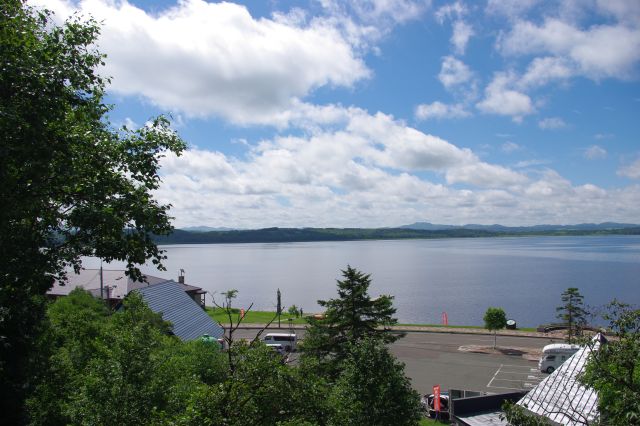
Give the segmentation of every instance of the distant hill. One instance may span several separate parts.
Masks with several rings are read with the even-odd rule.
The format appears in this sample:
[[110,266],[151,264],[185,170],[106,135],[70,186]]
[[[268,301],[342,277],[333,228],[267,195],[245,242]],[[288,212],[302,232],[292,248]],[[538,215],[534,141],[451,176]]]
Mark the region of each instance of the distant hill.
[[[640,227],[610,228],[597,229],[586,225],[577,225],[573,227],[556,227],[552,229],[544,229],[545,225],[541,225],[537,227],[506,227],[499,225],[467,225],[463,227],[451,227],[444,225],[447,229],[378,228],[269,228],[254,230],[236,230],[197,232],[178,229],[168,236],[155,236],[154,240],[159,244],[204,244],[227,243],[262,243],[367,240],[412,239],[460,238],[497,237],[539,235],[562,236],[601,235],[640,235]],[[475,230],[474,226],[483,227]],[[435,227],[439,225],[426,224]]]
[[448,225],[432,224],[428,222],[418,222],[411,224],[398,227],[402,229],[427,230],[440,230],[463,229],[482,230],[496,232],[538,232],[561,231],[596,231],[638,228],[640,225],[623,223],[607,222],[597,224],[593,223],[587,223],[571,225],[552,225],[548,224],[529,226],[512,227],[495,224],[491,225],[469,224],[460,226]]
[[228,231],[235,230],[234,228],[220,227],[198,226],[190,226],[192,227],[178,228],[181,230],[189,232],[207,232],[224,231]]

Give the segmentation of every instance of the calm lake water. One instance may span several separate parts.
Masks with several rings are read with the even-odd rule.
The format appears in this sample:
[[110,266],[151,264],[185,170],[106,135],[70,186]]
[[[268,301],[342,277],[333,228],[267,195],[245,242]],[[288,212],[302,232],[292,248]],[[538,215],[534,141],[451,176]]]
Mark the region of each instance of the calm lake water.
[[[277,287],[282,291],[282,303],[287,307],[294,304],[308,312],[320,311],[316,301],[337,296],[335,281],[348,264],[372,275],[371,295],[394,294],[398,320],[404,323],[440,323],[442,312],[447,312],[450,324],[481,325],[483,315],[489,305],[503,307],[510,318],[514,318],[520,326],[533,326],[554,320],[562,291],[568,287],[578,287],[588,305],[600,306],[615,298],[629,303],[640,304],[640,236],[605,236],[601,237],[534,237],[292,243],[193,245],[164,246],[167,252],[166,272],[157,272],[151,265],[142,268],[147,274],[176,279],[181,268],[185,270],[186,282],[202,287],[211,293],[234,289],[239,291],[236,306],[247,308],[253,301],[255,309],[275,309]],[[100,265],[96,259],[87,259],[84,266],[91,268]]]

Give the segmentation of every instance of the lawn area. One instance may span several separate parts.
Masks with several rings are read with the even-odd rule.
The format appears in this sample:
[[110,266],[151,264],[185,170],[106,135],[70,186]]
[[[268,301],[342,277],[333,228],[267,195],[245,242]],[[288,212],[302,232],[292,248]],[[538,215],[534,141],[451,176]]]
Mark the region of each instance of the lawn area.
[[[245,314],[243,324],[266,324],[274,317],[275,312],[271,311],[250,311]],[[216,321],[223,324],[228,323],[228,318],[226,312],[219,308],[206,307],[206,312]],[[404,326],[444,327],[451,328],[465,328],[482,329],[485,327],[479,326],[447,325],[448,326],[437,324],[397,324]],[[292,324],[306,324],[306,320],[302,317],[297,318],[285,312],[281,313],[281,324],[288,324],[288,319],[292,318]],[[236,322],[240,312],[239,308],[233,308],[233,321]],[[535,328],[519,328],[518,331],[535,331]],[[274,322],[277,324],[277,318]]]
[[[267,311],[250,311],[245,313],[243,324],[266,324],[274,318],[275,312]],[[206,307],[206,309],[209,316],[219,323],[226,324],[229,322],[227,314],[223,309]],[[285,312],[281,313],[281,324],[288,325],[289,318],[292,318],[292,324],[306,324],[305,318],[292,316]],[[239,309],[234,308],[232,316],[234,323],[238,320],[240,313]],[[277,324],[277,317],[273,323]]]
[[433,425],[438,424],[442,425],[443,424],[449,424],[448,422],[444,422],[436,421],[435,419],[427,418],[423,418],[419,423],[420,426],[429,425]]

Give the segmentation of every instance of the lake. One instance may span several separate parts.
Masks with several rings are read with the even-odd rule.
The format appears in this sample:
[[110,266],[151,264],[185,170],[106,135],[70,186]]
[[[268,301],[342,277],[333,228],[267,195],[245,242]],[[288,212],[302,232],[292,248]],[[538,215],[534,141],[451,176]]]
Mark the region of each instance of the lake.
[[[629,303],[640,304],[640,236],[589,236],[585,237],[531,237],[290,243],[183,245],[165,246],[167,272],[159,272],[147,264],[142,269],[145,273],[175,279],[181,268],[185,270],[186,282],[203,288],[220,298],[220,292],[230,289],[238,289],[236,306],[247,308],[252,302],[256,310],[275,310],[277,288],[282,291],[282,303],[287,307],[294,304],[308,312],[319,312],[316,300],[337,297],[335,279],[340,278],[340,270],[350,265],[372,275],[371,295],[392,294],[400,323],[440,323],[442,312],[447,312],[449,324],[482,325],[483,314],[489,306],[501,306],[522,327],[555,321],[556,307],[560,305],[560,294],[568,287],[578,287],[587,305],[600,306],[615,298]],[[85,259],[85,268],[99,267],[97,259]],[[212,304],[208,295],[207,304]]]

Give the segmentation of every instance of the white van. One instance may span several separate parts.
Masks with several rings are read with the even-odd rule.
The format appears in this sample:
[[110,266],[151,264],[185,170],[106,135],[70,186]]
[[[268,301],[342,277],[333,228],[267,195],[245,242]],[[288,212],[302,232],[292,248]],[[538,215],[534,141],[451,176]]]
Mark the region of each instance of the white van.
[[285,355],[285,351],[286,352],[284,348],[281,344],[270,344],[270,343],[265,345],[277,353],[281,355]]
[[271,344],[280,344],[288,352],[296,350],[297,346],[297,338],[296,334],[282,333],[268,333],[263,339],[264,343],[268,345]]
[[552,344],[544,346],[542,356],[539,361],[538,367],[541,372],[551,373],[556,369],[560,367],[560,365],[580,349],[580,346],[567,344]]

